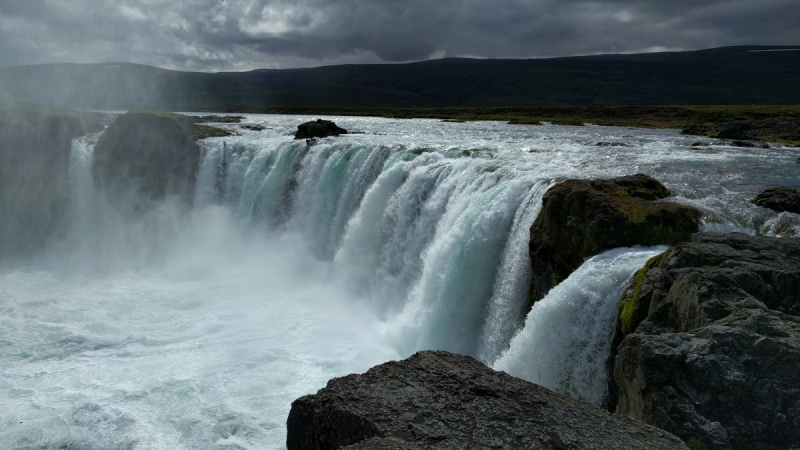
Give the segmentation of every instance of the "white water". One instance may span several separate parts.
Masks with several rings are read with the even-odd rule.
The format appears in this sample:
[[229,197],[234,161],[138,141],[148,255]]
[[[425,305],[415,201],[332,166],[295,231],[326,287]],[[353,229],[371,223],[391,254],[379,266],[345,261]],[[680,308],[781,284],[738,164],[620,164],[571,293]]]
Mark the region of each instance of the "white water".
[[618,313],[618,304],[622,289],[632,273],[642,267],[647,260],[665,251],[667,247],[657,247],[650,249],[625,248],[613,249],[591,258],[565,280],[554,288],[541,300],[534,304],[526,319],[524,328],[512,340],[508,349],[495,363],[494,367],[562,393],[596,404],[602,404],[607,393],[606,359],[610,352]]
[[[557,179],[647,173],[665,182],[682,202],[698,205],[707,213],[707,229],[793,235],[800,229],[797,215],[776,215],[746,203],[762,185],[781,184],[798,187],[793,151],[786,149],[690,148],[693,139],[670,132],[595,127],[513,126],[497,123],[448,124],[430,120],[334,119],[343,127],[364,133],[324,141],[312,147],[290,140],[293,127],[307,117],[249,116],[247,120],[271,127],[263,133],[243,131],[241,136],[206,140],[194,208],[185,216],[170,202],[131,223],[97,198],[90,178],[92,139],[76,142],[72,156],[72,228],[61,243],[26,261],[0,262],[0,410],[0,442],[3,448],[282,448],[290,401],[325,386],[326,380],[433,347],[471,354],[490,364],[568,394],[599,403],[605,393],[604,363],[620,286],[656,249],[615,250],[590,260],[524,317],[524,301],[530,278],[527,250],[528,229],[536,216],[542,195]],[[622,142],[629,147],[597,147],[599,141]],[[524,318],[526,328],[513,337]]]

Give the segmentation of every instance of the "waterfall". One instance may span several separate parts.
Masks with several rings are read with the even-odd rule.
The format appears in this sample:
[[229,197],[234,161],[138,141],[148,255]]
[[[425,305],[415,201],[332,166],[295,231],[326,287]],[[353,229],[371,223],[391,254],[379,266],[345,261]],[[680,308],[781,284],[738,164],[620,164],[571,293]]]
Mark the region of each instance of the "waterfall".
[[610,352],[618,310],[620,294],[625,282],[649,259],[664,251],[666,247],[647,248],[622,248],[610,250],[589,259],[566,279],[554,288],[541,300],[534,304],[525,321],[525,326],[514,338],[507,349],[494,365],[495,369],[504,371],[549,388],[557,392],[599,405],[603,403],[607,394],[606,360]]
[[[519,127],[495,122],[443,123],[433,120],[337,119],[355,133],[335,139],[320,139],[313,145],[291,139],[297,116],[249,116],[247,120],[270,125],[259,133],[230,125],[239,135],[201,140],[194,199],[156,201],[135,216],[119,211],[92,182],[93,135],[73,141],[66,193],[70,199],[58,244],[23,261],[0,261],[0,339],[9,348],[0,355],[5,389],[0,390],[0,403],[14,404],[13,420],[0,425],[0,439],[20,448],[105,448],[129,444],[157,448],[284,448],[286,415],[293,400],[323,387],[330,378],[362,372],[375,365],[425,349],[440,349],[469,354],[489,365],[568,395],[603,404],[607,383],[605,368],[621,289],[627,278],[661,249],[617,249],[591,258],[528,312],[525,304],[531,277],[528,238],[545,192],[560,179],[616,176],[639,172],[652,174],[670,186],[679,202],[719,207],[714,224],[724,227],[734,222],[763,233],[797,235],[796,216],[771,214],[741,200],[765,181],[752,173],[796,182],[787,161],[792,150],[770,149],[784,158],[749,158],[744,165],[735,148],[695,151],[678,132],[587,127]],[[624,147],[597,147],[597,140],[629,143]],[[722,187],[705,182],[713,176]]]
[[[522,176],[512,168],[495,164],[490,156],[465,157],[459,152],[437,152],[401,146],[361,145],[324,140],[314,145],[292,142],[252,149],[220,147],[219,142],[206,144],[197,187],[199,203],[228,202],[253,225],[300,233],[318,258],[332,261],[334,270],[360,295],[371,299],[372,306],[388,319],[392,315],[390,329],[406,352],[424,348],[436,348],[478,356],[490,363],[507,344],[522,317],[523,303],[530,279],[526,237],[548,183],[531,176]],[[238,190],[230,181],[237,179],[243,184]],[[241,179],[243,160],[248,162]]]

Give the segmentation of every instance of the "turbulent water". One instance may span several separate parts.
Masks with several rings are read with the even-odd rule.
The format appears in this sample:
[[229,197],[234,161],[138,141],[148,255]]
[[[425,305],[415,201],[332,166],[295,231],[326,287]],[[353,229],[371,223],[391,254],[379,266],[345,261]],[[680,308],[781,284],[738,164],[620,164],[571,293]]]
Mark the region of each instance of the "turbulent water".
[[362,371],[378,363],[407,356],[420,349],[443,349],[473,355],[490,365],[557,391],[600,404],[606,393],[605,367],[619,292],[628,276],[662,248],[618,249],[593,257],[524,316],[525,297],[530,278],[526,239],[545,190],[566,177],[612,177],[640,172],[655,176],[672,189],[676,200],[703,209],[705,230],[789,236],[800,235],[798,215],[773,213],[746,202],[762,187],[775,184],[799,187],[794,150],[690,146],[697,139],[676,132],[595,127],[517,126],[488,122],[457,124],[426,120],[335,118],[338,124],[356,133],[311,145],[290,139],[296,125],[308,118],[287,116],[248,116],[246,121],[268,127],[261,132],[238,129],[240,136],[205,140],[194,206],[188,213],[169,201],[134,222],[120,217],[96,195],[91,177],[92,137],[74,142],[70,171],[72,187],[71,224],[62,241],[37,257],[0,263],[0,443],[2,448],[121,449],[284,448],[285,421],[292,400],[321,388],[329,378]]

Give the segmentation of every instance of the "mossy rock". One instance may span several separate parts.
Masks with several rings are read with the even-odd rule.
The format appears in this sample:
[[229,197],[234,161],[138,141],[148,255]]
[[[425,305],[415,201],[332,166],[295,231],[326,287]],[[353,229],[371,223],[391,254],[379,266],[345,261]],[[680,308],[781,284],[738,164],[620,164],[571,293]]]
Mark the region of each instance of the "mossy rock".
[[770,187],[760,192],[751,202],[755,205],[771,209],[777,212],[790,212],[800,214],[800,190],[786,187]]
[[606,250],[619,247],[665,245],[671,245],[688,240],[691,234],[698,231],[700,214],[695,208],[671,202],[658,201],[670,195],[669,190],[661,183],[649,176],[640,174],[607,180],[567,180],[552,187],[543,197],[542,210],[531,228],[529,249],[533,271],[533,280],[529,295],[529,306],[540,299],[553,287],[570,275],[587,258]]
[[156,111],[132,111],[117,118],[99,139],[95,147],[92,170],[96,185],[113,203],[132,212],[141,212],[152,204],[171,196],[176,197],[185,205],[191,204],[194,192],[196,173],[199,167],[200,151],[195,140],[209,136],[228,135],[227,131],[212,127],[196,125],[196,118]]
[[653,291],[654,279],[660,274],[660,270],[671,252],[669,250],[650,259],[643,268],[639,269],[634,275],[627,288],[623,291],[622,298],[620,302],[619,325],[618,330],[623,336],[633,332],[641,321],[647,318],[651,309],[651,303]]

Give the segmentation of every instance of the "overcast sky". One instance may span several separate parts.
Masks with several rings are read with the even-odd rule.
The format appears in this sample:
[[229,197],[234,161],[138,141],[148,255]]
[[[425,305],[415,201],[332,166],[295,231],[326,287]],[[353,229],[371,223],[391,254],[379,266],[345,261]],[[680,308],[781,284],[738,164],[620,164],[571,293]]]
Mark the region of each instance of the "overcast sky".
[[133,62],[174,69],[211,71],[301,67],[348,63],[403,62],[451,56],[491,58],[521,58],[667,50],[686,50],[745,44],[800,45],[800,0],[339,0],[0,0],[0,66],[61,62]]

